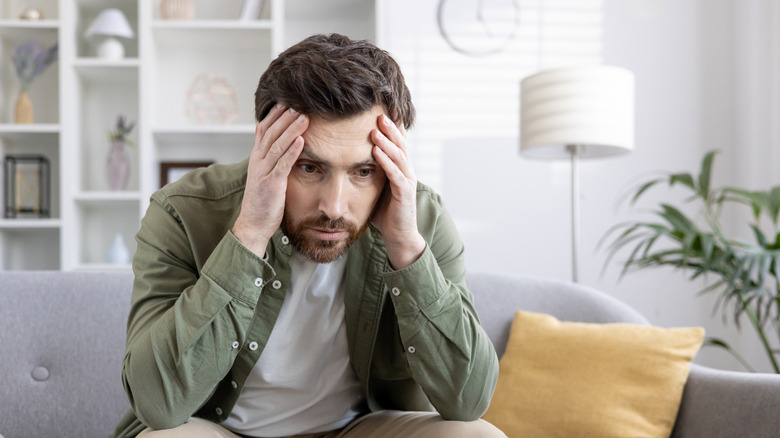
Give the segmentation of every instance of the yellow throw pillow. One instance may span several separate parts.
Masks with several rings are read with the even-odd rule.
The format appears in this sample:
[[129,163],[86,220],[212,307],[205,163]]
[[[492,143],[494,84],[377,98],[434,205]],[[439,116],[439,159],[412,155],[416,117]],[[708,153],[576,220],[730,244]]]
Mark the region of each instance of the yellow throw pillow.
[[623,323],[601,324],[562,322],[549,315],[518,311],[513,322],[506,351],[500,362],[500,372],[495,394],[484,418],[499,428],[510,437],[669,437],[674,425],[691,361],[702,344],[704,332],[701,328],[664,328]]

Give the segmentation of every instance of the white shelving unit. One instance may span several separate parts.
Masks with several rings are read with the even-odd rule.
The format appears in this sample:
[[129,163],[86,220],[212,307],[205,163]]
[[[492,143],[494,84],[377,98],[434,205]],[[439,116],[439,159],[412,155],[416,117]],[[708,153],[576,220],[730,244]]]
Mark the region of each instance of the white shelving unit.
[[[0,138],[0,155],[26,153],[43,154],[49,159],[51,170],[51,217],[38,219],[0,219],[0,270],[36,269],[92,270],[129,269],[129,265],[108,265],[105,255],[118,233],[132,254],[135,249],[134,238],[151,194],[159,188],[161,162],[209,161],[226,163],[240,161],[248,156],[254,140],[254,93],[258,79],[270,61],[286,47],[311,34],[322,32],[341,32],[355,38],[377,40],[377,0],[267,0],[258,19],[243,21],[239,19],[244,0],[194,0],[196,15],[194,20],[164,20],[159,13],[159,0],[0,0]],[[13,105],[18,93],[18,82],[9,60],[14,45],[33,39],[47,45],[59,43],[59,60],[34,82],[29,94],[35,106],[35,124],[14,125]],[[238,99],[238,116],[228,125],[196,124],[185,111],[189,89],[199,75],[218,74],[232,87]],[[116,62],[95,58],[93,47],[82,37],[87,27],[105,8],[118,8],[125,14],[137,37],[124,41],[125,58]],[[129,137],[135,145],[127,149],[132,170],[126,191],[110,191],[105,166],[110,144],[107,133],[120,113],[138,124]],[[43,21],[25,21],[17,19],[23,9],[32,5],[43,12]]]

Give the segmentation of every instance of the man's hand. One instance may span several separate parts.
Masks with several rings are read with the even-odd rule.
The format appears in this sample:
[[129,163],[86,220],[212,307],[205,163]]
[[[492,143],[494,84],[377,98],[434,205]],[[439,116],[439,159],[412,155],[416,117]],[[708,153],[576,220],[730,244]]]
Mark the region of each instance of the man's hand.
[[424,252],[426,244],[417,227],[416,202],[417,181],[408,155],[405,130],[402,125],[396,126],[385,114],[377,118],[378,129],[371,130],[371,139],[374,144],[373,155],[388,176],[388,182],[372,221],[382,234],[386,245],[391,266],[397,270],[407,267],[416,261]]
[[302,135],[308,126],[309,118],[290,109],[278,103],[261,122],[257,124],[254,146],[250,155],[246,186],[239,215],[231,230],[243,245],[260,257],[264,256],[268,242],[281,224],[284,213],[286,191],[288,177],[304,146]]

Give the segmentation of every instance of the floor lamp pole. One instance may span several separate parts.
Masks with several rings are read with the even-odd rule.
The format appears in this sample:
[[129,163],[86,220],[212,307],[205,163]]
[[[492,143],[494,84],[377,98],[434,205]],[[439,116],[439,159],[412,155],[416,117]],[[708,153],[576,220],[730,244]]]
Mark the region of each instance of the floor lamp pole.
[[572,281],[576,283],[578,280],[580,232],[580,181],[579,160],[582,149],[582,145],[566,145],[567,149],[571,155],[571,232],[572,242],[571,246],[572,252]]

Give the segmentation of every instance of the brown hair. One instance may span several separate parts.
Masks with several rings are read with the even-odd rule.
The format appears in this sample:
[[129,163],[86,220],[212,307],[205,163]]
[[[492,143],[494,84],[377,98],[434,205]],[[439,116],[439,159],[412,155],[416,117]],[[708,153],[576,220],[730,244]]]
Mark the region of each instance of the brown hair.
[[258,121],[262,120],[276,103],[280,102],[304,114],[314,114],[327,119],[340,119],[359,115],[378,105],[382,106],[395,123],[402,122],[407,129],[413,124],[416,112],[399,66],[389,54],[367,41],[356,41],[338,34],[312,36],[289,48],[272,61],[261,77],[255,95],[255,116]]

